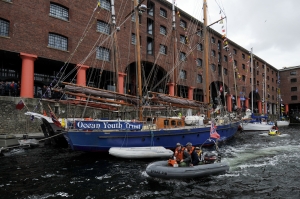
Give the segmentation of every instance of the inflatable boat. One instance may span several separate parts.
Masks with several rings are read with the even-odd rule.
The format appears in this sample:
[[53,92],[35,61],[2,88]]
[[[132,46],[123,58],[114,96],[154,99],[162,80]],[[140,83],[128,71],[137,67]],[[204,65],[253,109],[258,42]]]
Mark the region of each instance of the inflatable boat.
[[274,129],[270,129],[268,135],[273,136],[280,135],[280,132],[279,131]]
[[109,154],[115,156],[115,157],[126,158],[168,158],[172,156],[174,152],[161,146],[149,147],[151,146],[148,147],[111,147],[109,150]]
[[146,171],[146,172],[149,176],[154,177],[168,179],[183,179],[192,178],[203,177],[207,176],[220,174],[224,173],[229,170],[229,166],[227,162],[217,162],[215,163],[198,165],[190,167],[189,166],[185,167],[173,167],[168,164],[168,161],[158,161],[152,163],[147,166]]

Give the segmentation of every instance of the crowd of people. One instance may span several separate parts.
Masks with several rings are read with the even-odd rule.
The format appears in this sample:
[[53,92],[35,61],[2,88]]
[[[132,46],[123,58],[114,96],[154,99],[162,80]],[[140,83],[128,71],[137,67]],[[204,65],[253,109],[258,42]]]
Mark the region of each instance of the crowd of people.
[[177,143],[176,148],[174,153],[174,157],[175,157],[179,167],[189,166],[200,165],[203,159],[202,154],[200,147],[194,147],[191,142],[188,142],[185,147],[183,146],[179,143]]
[[1,81],[0,84],[0,92],[1,96],[11,96],[15,97],[20,96],[20,81],[17,82],[19,83],[17,83],[13,81],[10,82],[6,81],[7,82]]

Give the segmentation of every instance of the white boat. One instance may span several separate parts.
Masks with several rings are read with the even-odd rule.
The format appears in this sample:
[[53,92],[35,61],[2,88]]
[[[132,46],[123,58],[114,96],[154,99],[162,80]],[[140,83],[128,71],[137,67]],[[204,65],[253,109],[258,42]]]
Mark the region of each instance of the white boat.
[[155,146],[151,147],[111,147],[109,150],[109,154],[112,155],[116,157],[125,158],[168,158],[173,155],[173,151],[172,151],[161,146]]
[[241,125],[244,131],[265,131],[270,130],[273,126],[273,124],[264,123],[260,123],[256,122],[258,123],[241,123]]
[[289,126],[290,122],[289,120],[287,121],[288,120],[284,121],[277,121],[277,125],[278,127]]

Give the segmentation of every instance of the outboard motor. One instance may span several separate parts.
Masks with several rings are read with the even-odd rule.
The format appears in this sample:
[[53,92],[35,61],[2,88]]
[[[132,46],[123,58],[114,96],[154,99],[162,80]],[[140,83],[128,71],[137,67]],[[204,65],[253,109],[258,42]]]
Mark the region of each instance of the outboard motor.
[[204,163],[207,164],[211,164],[215,162],[219,157],[216,157],[218,156],[214,153],[210,152],[206,152],[204,155]]

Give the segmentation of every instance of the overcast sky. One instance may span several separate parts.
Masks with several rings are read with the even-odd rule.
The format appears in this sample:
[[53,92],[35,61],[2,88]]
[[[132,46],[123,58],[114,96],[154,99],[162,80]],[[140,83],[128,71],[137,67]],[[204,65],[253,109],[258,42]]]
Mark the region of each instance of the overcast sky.
[[[273,66],[278,69],[285,67],[300,65],[300,0],[207,0],[208,6],[208,24],[216,21],[221,17],[219,5],[224,11],[227,18],[227,27],[226,32],[229,39],[241,46],[250,51],[253,47],[253,53]],[[175,0],[177,6],[189,14],[203,21],[202,0]],[[211,27],[221,33],[222,28],[220,24],[216,24]],[[173,0],[167,0],[171,2]]]

